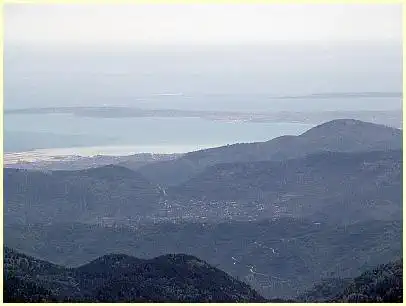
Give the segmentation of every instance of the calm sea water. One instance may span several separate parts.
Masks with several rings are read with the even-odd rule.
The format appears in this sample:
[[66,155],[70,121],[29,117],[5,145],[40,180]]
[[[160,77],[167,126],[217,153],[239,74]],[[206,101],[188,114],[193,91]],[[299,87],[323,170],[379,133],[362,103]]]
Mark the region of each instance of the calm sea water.
[[209,147],[240,142],[265,141],[284,134],[297,135],[313,126],[306,124],[284,123],[263,123],[225,122],[213,121],[196,118],[85,118],[62,114],[53,114],[49,115],[14,115],[6,116],[5,143],[5,151],[23,151],[40,148],[72,147],[81,146],[140,146],[142,151],[149,151],[148,148],[162,147],[162,151],[171,152],[171,146],[174,152],[179,151],[179,146],[187,149],[196,147]]
[[[73,50],[15,46],[6,45],[4,64],[4,90],[5,109],[58,106],[125,106],[160,109],[247,111],[280,111],[401,109],[401,99],[384,98],[271,100],[272,96],[289,96],[337,92],[402,92],[402,45],[375,46],[353,45],[273,46],[243,46],[211,47],[141,48],[115,49],[107,48]],[[288,123],[237,123],[217,122],[193,118],[83,118],[60,114],[56,115],[6,115],[4,125],[5,151],[23,151],[41,148],[100,146],[120,146],[133,145],[147,147],[202,147],[239,142],[265,141],[286,134],[297,135],[312,127],[304,124]]]

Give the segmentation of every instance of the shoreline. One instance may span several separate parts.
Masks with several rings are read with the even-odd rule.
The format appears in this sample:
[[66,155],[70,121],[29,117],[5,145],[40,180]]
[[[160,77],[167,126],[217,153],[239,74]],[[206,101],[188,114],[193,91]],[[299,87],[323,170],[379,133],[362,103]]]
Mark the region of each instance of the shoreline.
[[128,156],[138,154],[146,154],[157,155],[185,153],[208,148],[222,146],[225,144],[211,144],[207,145],[146,145],[138,146],[134,145],[112,146],[99,146],[79,147],[57,148],[36,149],[27,151],[17,152],[4,152],[3,161],[4,165],[8,165],[20,163],[30,163],[44,161],[54,162],[63,161],[72,161],[83,158],[88,158],[100,156],[108,156],[115,157]]

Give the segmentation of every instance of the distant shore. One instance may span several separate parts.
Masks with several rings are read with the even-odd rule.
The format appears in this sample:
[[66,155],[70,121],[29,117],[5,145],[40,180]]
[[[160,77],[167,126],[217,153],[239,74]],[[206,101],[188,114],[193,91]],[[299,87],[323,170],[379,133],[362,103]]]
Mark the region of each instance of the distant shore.
[[133,145],[115,146],[100,146],[82,147],[60,148],[39,149],[22,152],[5,152],[3,161],[5,166],[10,164],[45,161],[71,161],[82,157],[105,156],[129,156],[129,155],[146,153],[155,154],[162,154],[183,153],[213,147],[221,146],[223,144],[211,144],[207,145],[145,145],[137,146]]

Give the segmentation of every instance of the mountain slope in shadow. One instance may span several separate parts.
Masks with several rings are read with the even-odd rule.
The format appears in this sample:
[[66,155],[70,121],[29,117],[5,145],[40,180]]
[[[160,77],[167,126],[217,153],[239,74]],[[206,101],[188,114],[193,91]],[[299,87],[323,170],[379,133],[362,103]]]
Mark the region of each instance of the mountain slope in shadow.
[[402,258],[366,271],[354,279],[330,279],[316,285],[311,289],[294,299],[264,299],[247,285],[230,277],[225,273],[192,256],[183,254],[168,254],[149,260],[142,260],[130,256],[118,254],[106,255],[78,268],[64,268],[5,248],[4,265],[4,302],[11,302],[296,302],[403,302],[403,269]]
[[358,303],[363,302],[374,303],[378,302],[389,303],[401,303],[403,300],[403,266],[402,259],[398,259],[378,266],[373,269],[365,271],[359,276],[352,279],[327,279],[320,283],[316,284],[313,288],[298,296],[297,300],[304,302],[353,302]]
[[195,257],[183,254],[164,255],[150,260],[142,260],[130,256],[117,254],[106,255],[78,268],[64,268],[5,248],[4,264],[5,302],[17,301],[24,302],[34,301],[107,302],[262,302],[267,301],[247,285],[234,279],[222,271],[211,266]]

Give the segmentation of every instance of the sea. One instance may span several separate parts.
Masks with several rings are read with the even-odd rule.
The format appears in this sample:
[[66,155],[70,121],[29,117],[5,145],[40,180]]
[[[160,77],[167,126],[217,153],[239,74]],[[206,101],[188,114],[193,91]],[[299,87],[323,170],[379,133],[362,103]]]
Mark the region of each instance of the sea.
[[[399,45],[372,46],[368,45],[242,46],[201,47],[197,46],[151,47],[140,46],[92,48],[60,49],[6,44],[4,64],[4,110],[50,107],[95,106],[133,107],[144,109],[168,109],[206,111],[260,112],[299,112],[329,110],[401,110],[402,72],[402,49]],[[138,117],[116,118],[82,117],[66,113],[30,114],[4,114],[4,150],[9,153],[42,150],[64,150],[73,154],[112,154],[121,155],[144,152],[159,153],[187,152],[204,148],[244,142],[266,141],[282,135],[298,135],[311,128],[315,124],[296,122],[248,122],[241,120],[225,120],[217,121],[194,117]],[[393,96],[377,95],[357,96],[352,93],[372,93],[401,93]],[[326,93],[330,95],[323,98],[311,96]]]

